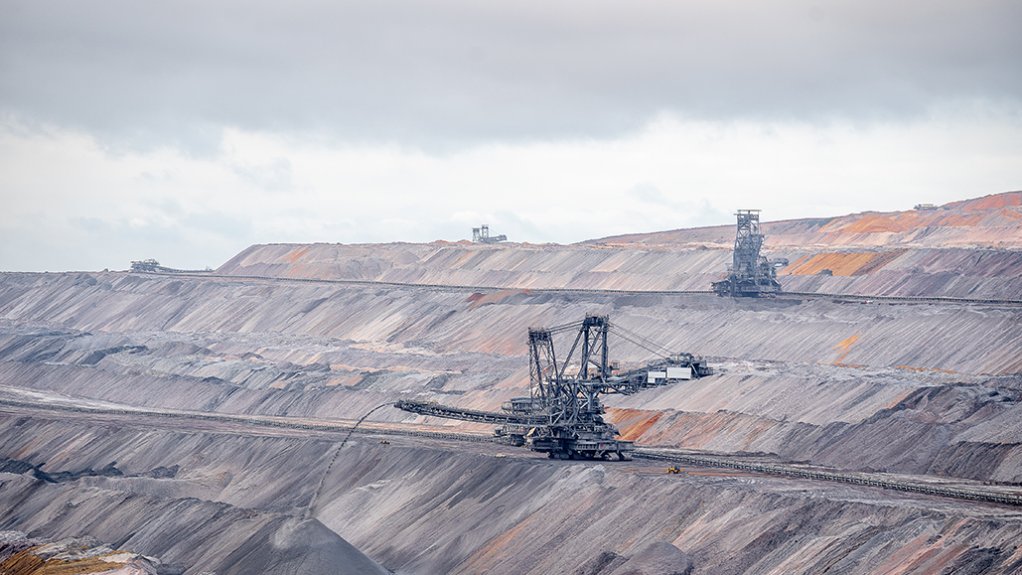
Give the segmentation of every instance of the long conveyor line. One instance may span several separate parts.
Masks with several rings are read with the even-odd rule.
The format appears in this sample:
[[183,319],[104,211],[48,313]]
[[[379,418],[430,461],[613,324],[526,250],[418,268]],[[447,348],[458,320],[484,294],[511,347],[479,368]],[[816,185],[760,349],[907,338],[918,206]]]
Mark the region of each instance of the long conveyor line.
[[258,427],[338,433],[349,432],[353,430],[357,433],[372,435],[408,436],[471,442],[488,443],[494,441],[491,436],[480,434],[424,431],[412,429],[405,430],[373,427],[356,429],[354,425],[341,424],[313,423],[298,421],[288,421],[278,416],[239,416],[204,412],[183,412],[163,410],[154,411],[97,407],[74,406],[48,403],[40,404],[24,401],[0,399],[0,412],[4,407],[8,407],[40,411],[50,411],[156,419],[187,420],[227,423]]
[[899,481],[864,473],[849,473],[800,468],[794,466],[776,465],[744,461],[724,456],[704,456],[665,452],[661,450],[639,448],[633,453],[634,457],[667,461],[703,467],[724,468],[748,471],[776,476],[844,483],[968,500],[1022,506],[1022,493],[1015,494],[978,491],[945,486]]
[[[1022,506],[1022,492],[1010,493],[984,491],[898,480],[873,474],[809,469],[795,466],[752,462],[740,458],[721,455],[702,455],[674,452],[652,448],[637,448],[633,453],[633,457],[679,463],[701,467],[733,469],[774,476],[842,483],[988,503]],[[221,422],[251,426],[327,432],[351,432],[353,425],[291,421],[278,417],[254,416],[245,417],[231,415],[195,412],[154,411],[32,403],[18,400],[0,399],[0,412],[5,407],[25,410],[67,412],[165,419]],[[464,442],[487,443],[495,441],[492,437],[480,434],[423,431],[419,430],[386,429],[374,427],[354,429],[361,434],[417,437]]]
[[[532,288],[512,286],[492,286],[449,284],[436,284],[367,280],[304,278],[244,275],[219,274],[208,272],[133,272],[162,276],[281,282],[290,282],[407,288],[459,291],[491,291],[512,289],[539,294],[645,295],[681,296],[692,295],[714,295],[712,290],[636,290],[581,288]],[[782,292],[771,298],[763,299],[833,299],[855,301],[867,303],[942,304],[1008,306],[1022,306],[1022,299],[967,298],[946,296],[888,296],[815,292]]]

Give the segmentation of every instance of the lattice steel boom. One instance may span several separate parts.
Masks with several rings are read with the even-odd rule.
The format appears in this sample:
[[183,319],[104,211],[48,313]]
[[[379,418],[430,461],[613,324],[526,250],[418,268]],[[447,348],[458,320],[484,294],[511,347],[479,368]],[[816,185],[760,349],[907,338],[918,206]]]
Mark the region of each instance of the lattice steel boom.
[[[599,396],[612,393],[629,394],[649,388],[712,374],[712,370],[700,359],[688,354],[671,354],[642,335],[611,324],[606,316],[589,315],[581,323],[551,328],[530,328],[528,334],[530,370],[530,393],[528,397],[514,398],[504,404],[501,412],[488,412],[441,405],[431,402],[404,400],[397,402],[395,407],[417,414],[469,421],[499,424],[494,434],[507,443],[545,453],[552,458],[607,458],[615,454],[619,459],[627,459],[634,448],[631,441],[617,439],[619,431],[602,417],[605,412]],[[618,374],[609,360],[609,338],[612,328],[622,339],[642,348],[658,353],[663,356],[641,368]],[[554,344],[554,336],[573,329],[577,331],[569,351],[559,363]]]

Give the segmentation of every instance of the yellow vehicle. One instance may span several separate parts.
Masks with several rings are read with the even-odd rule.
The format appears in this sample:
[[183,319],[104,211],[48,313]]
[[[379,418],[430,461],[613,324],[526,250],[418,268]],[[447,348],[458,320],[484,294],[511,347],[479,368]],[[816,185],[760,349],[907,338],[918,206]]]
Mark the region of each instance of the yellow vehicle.
[[682,470],[681,469],[681,468],[675,465],[667,468],[667,473],[670,474],[680,474]]

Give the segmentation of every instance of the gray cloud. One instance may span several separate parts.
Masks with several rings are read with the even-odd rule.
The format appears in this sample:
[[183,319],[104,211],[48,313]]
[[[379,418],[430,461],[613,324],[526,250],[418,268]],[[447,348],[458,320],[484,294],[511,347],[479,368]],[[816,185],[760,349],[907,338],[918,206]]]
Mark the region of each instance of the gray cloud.
[[290,191],[293,186],[293,173],[292,166],[289,160],[285,158],[279,158],[272,162],[258,165],[235,166],[232,171],[246,182],[257,189],[273,192],[283,192]]
[[672,207],[677,205],[677,203],[664,195],[662,191],[656,186],[648,182],[643,182],[629,188],[626,193],[630,196],[640,201],[645,202],[653,206],[663,206]]
[[396,142],[427,147],[463,146],[482,142],[610,137],[635,129],[662,111],[706,119],[888,120],[916,116],[942,103],[977,100],[1017,109],[1022,101],[1022,77],[1017,60],[1022,50],[1022,3],[1012,0],[811,1],[761,2],[727,1],[671,2],[568,1],[480,2],[470,0],[278,3],[229,1],[156,3],[121,0],[102,2],[6,0],[0,20],[0,112],[24,124],[47,124],[86,130],[110,145],[147,148],[172,144],[199,153],[216,148],[222,126],[310,135],[354,144]]

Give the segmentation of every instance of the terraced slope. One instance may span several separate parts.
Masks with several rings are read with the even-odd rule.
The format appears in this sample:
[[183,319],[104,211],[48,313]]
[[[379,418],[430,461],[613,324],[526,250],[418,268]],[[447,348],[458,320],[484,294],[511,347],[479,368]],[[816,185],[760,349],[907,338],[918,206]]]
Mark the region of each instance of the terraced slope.
[[[724,277],[734,236],[733,226],[713,227],[610,238],[568,246],[517,244],[481,245],[458,243],[359,245],[325,244],[275,244],[251,246],[220,267],[217,273],[244,276],[362,280],[424,284],[483,286],[526,289],[561,288],[656,291],[661,290],[708,290],[711,282]],[[938,209],[881,214],[868,213],[836,218],[765,223],[766,249],[773,257],[785,257],[792,263],[780,273],[785,290],[899,296],[938,296],[1022,299],[1022,191],[946,205]]]
[[[144,428],[112,428],[96,421],[88,424],[0,417],[0,452],[7,456],[0,464],[0,506],[0,529],[8,526],[58,539],[86,535],[159,558],[177,568],[159,569],[167,575],[185,573],[259,574],[386,575],[386,571],[316,519],[302,519],[289,506],[309,491],[301,488],[303,469],[292,469],[289,477],[280,459],[287,455],[294,464],[311,463],[321,456],[325,446],[310,442],[278,441],[240,441],[227,435],[155,433]],[[94,563],[90,569],[48,564],[39,574],[104,572],[115,567]],[[41,466],[55,480],[41,481],[28,472],[18,470],[15,464]],[[95,557],[102,559],[113,552],[98,550]],[[158,572],[154,571],[122,571],[126,575]],[[91,470],[112,468],[115,473],[96,473]],[[115,555],[125,563],[133,558]]]
[[[1016,546],[1022,527],[1018,513],[1011,509],[837,485],[773,479],[723,471],[685,469],[681,475],[666,475],[659,464],[638,462],[617,465],[539,460],[517,450],[473,444],[430,445],[389,436],[389,443],[359,435],[342,451],[326,481],[317,521],[302,524],[293,518],[306,503],[335,446],[325,439],[270,435],[255,437],[204,430],[133,428],[105,429],[85,419],[38,420],[0,420],[0,450],[50,462],[51,469],[76,469],[115,459],[127,477],[104,477],[76,483],[39,484],[23,476],[6,475],[0,493],[0,526],[17,521],[36,531],[61,533],[73,522],[101,537],[185,561],[193,557],[220,573],[319,573],[331,565],[338,572],[379,572],[356,561],[323,526],[347,539],[388,568],[400,574],[479,574],[614,573],[636,575],[744,573],[815,573],[825,566],[839,573],[971,573],[1010,574],[1022,567],[1022,550]],[[175,479],[143,476],[156,462],[179,468]]]
[[[721,374],[704,380],[608,402],[627,437],[646,443],[727,451],[760,451],[791,459],[808,459],[848,469],[884,469],[1022,482],[1022,427],[986,424],[987,420],[1018,421],[1022,381],[1022,307],[846,303],[823,300],[730,301],[707,295],[671,296],[525,292],[184,278],[109,273],[93,275],[9,274],[0,289],[0,382],[5,385],[137,405],[242,413],[357,418],[379,404],[408,396],[470,407],[496,410],[504,400],[527,393],[526,333],[529,326],[567,324],[590,312],[609,314],[614,322],[655,339],[671,350],[696,352],[713,358]],[[650,353],[627,342],[612,340],[613,356],[626,367],[650,358]],[[387,411],[373,417],[394,421],[405,414]]]
[[[213,412],[354,420],[381,404],[408,397],[489,410],[527,391],[526,329],[563,324],[595,312],[672,350],[702,354],[719,372],[712,377],[608,400],[608,415],[628,438],[647,445],[715,451],[770,462],[805,462],[844,470],[925,475],[920,481],[982,480],[1009,491],[1022,483],[1022,305],[916,302],[800,296],[748,301],[662,290],[706,290],[730,259],[730,227],[606,239],[570,246],[435,244],[252,246],[212,274],[166,275],[114,273],[0,274],[0,396],[27,403],[116,404]],[[339,453],[312,520],[302,521],[312,492],[333,456],[339,436],[204,426],[153,428],[147,424],[21,412],[0,407],[0,526],[52,537],[87,535],[186,565],[187,573],[325,572],[346,561],[372,574],[375,562],[400,573],[819,573],[1016,573],[1022,566],[1019,514],[1011,508],[702,468],[667,477],[660,464],[638,462],[618,466],[538,460],[526,450],[493,452],[488,445],[358,439]],[[788,291],[1022,299],[1022,265],[1017,218],[1022,195],[1016,192],[925,211],[775,223],[767,226],[768,248],[791,261],[781,279]],[[487,430],[482,426],[434,421],[383,408],[372,419],[398,424],[441,425],[454,430]],[[642,365],[651,352],[624,341],[612,341],[612,357],[624,368]]]
[[[894,212],[868,212],[834,217],[769,222],[765,220],[762,227],[769,248],[821,247],[828,248],[893,248],[897,247],[1022,249],[1022,190],[949,203],[935,208]],[[633,246],[639,244],[648,246],[702,244],[726,247],[735,239],[733,226],[710,227],[608,237],[590,242],[599,245]],[[763,215],[769,217],[768,209]]]

